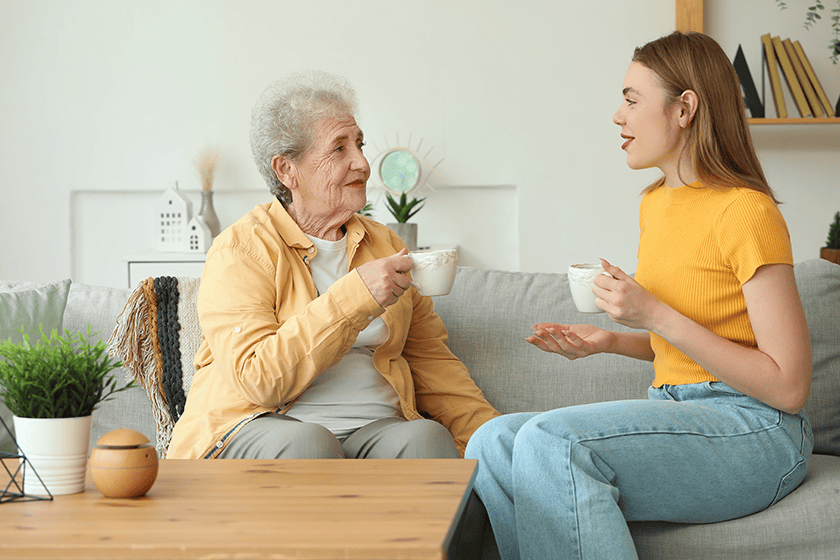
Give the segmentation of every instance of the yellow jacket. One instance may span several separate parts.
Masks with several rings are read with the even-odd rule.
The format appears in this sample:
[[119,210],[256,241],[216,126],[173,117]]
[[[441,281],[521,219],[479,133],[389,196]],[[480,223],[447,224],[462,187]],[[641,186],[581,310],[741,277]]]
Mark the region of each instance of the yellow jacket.
[[[243,425],[259,415],[272,412],[283,413],[322,371],[341,360],[362,329],[381,314],[390,336],[373,354],[374,366],[396,390],[406,420],[426,416],[439,422],[451,432],[462,455],[470,436],[481,424],[499,415],[471,379],[465,366],[446,348],[447,331],[429,299],[410,287],[396,303],[384,310],[375,300],[356,272],[345,275],[324,293],[319,295],[306,262],[318,252],[277,200],[257,207],[217,236],[206,258],[197,304],[203,340],[194,360],[196,369],[184,411],[174,429],[166,458],[215,458]],[[387,227],[357,214],[346,223],[350,269],[399,251],[405,244]]]

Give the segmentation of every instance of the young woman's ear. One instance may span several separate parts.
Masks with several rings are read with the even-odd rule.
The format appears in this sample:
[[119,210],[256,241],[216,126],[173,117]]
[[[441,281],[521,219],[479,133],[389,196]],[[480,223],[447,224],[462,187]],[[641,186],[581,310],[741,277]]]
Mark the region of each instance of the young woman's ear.
[[289,159],[283,156],[275,155],[272,160],[272,167],[277,177],[283,185],[290,189],[293,189],[297,187],[296,176],[296,167]]
[[699,104],[699,99],[696,93],[692,90],[686,90],[681,95],[679,99],[680,103],[679,123],[682,128],[687,128],[693,120]]

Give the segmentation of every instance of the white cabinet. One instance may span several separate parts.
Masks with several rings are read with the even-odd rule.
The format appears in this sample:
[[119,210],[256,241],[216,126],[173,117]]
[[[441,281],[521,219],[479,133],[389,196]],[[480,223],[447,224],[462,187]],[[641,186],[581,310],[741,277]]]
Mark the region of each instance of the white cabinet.
[[123,261],[127,263],[127,276],[128,288],[134,288],[141,281],[151,277],[165,276],[184,277],[200,277],[207,254],[198,252],[151,252],[123,255]]

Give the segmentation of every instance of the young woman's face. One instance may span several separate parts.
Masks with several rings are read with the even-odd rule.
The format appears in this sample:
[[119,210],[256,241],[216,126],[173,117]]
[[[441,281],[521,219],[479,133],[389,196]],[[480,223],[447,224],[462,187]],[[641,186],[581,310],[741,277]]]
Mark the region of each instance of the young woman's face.
[[631,169],[659,168],[669,177],[671,171],[676,170],[684,142],[683,131],[679,124],[680,104],[675,104],[665,107],[665,91],[659,84],[656,74],[651,70],[636,62],[632,62],[625,77],[622,88],[623,102],[613,118],[613,122],[621,127],[621,136],[624,140],[621,148],[627,152],[627,164]]

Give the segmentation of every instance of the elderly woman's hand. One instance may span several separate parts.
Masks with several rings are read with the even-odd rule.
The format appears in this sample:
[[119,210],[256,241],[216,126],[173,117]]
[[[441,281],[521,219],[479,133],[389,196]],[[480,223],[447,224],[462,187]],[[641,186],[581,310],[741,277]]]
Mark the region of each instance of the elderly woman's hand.
[[407,256],[409,250],[403,249],[399,253],[365,263],[356,269],[364,283],[378,303],[384,308],[394,304],[410,285],[410,278],[404,273],[412,269],[413,263]]

